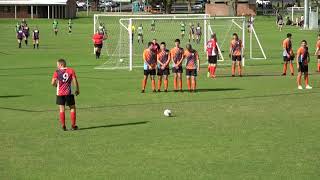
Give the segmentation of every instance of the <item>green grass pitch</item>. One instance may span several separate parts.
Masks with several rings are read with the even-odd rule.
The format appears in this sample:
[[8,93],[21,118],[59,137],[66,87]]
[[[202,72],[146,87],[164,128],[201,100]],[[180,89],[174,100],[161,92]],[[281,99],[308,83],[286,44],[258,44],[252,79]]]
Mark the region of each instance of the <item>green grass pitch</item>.
[[[82,17],[74,20],[72,36],[67,33],[67,20],[59,20],[60,32],[56,38],[52,31],[52,21],[44,19],[38,20],[27,20],[31,28],[38,24],[40,31],[40,50],[35,50],[28,46],[18,50],[14,32],[15,20],[0,19],[0,83],[0,180],[37,179],[195,179],[266,179],[320,179],[320,130],[320,113],[319,109],[320,89],[320,76],[316,72],[316,61],[313,55],[310,64],[310,80],[313,90],[297,90],[295,77],[282,77],[281,41],[289,31],[293,34],[293,46],[296,51],[300,40],[305,39],[309,42],[310,52],[314,53],[317,32],[313,31],[302,31],[293,27],[285,27],[281,33],[276,28],[274,17],[257,17],[256,22],[256,30],[269,58],[264,61],[246,61],[243,78],[230,78],[230,66],[220,66],[217,73],[218,78],[214,80],[206,78],[206,67],[202,68],[198,81],[199,93],[150,93],[150,82],[146,94],[140,94],[142,69],[135,69],[131,72],[124,70],[94,70],[108,58],[102,55],[103,60],[97,61],[92,53],[92,18]],[[55,104],[55,88],[51,87],[50,82],[58,58],[66,58],[69,66],[75,69],[79,79],[81,95],[77,97],[79,131],[61,131],[58,119],[58,109]],[[169,118],[163,117],[163,111],[166,107],[173,111],[174,117]],[[172,81],[170,76],[170,87],[172,90]],[[69,125],[69,112],[66,116]]]

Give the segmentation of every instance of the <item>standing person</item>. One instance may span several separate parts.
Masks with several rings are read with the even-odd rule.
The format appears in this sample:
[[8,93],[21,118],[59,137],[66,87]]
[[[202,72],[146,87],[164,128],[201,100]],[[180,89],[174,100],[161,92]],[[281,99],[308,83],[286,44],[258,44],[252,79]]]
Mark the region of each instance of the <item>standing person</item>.
[[217,66],[218,49],[217,42],[216,34],[214,32],[211,36],[211,37],[207,43],[207,47],[206,47],[207,52],[208,66],[208,77],[214,78],[216,77],[215,73]]
[[18,43],[18,47],[21,48],[21,43],[23,39],[25,36],[23,32],[22,26],[19,31],[18,29],[17,35],[16,35]]
[[315,55],[317,59],[317,71],[320,72],[320,34],[318,34],[318,39],[316,44],[316,48]]
[[106,32],[104,23],[100,22],[99,25],[98,29],[100,33],[101,31],[103,34],[103,36]]
[[282,31],[284,22],[283,19],[282,15],[279,14],[278,21],[277,26],[278,24],[279,31]]
[[253,15],[250,15],[248,19],[248,32],[249,34],[252,30],[254,23],[254,19]]
[[134,36],[136,28],[135,27],[133,23],[131,26],[131,32],[132,38],[131,36],[132,40],[132,44],[134,40]]
[[143,38],[143,28],[142,24],[140,24],[137,31],[138,31],[138,41],[139,45],[141,41],[142,45],[144,41]]
[[289,33],[287,34],[287,38],[283,40],[282,47],[283,45],[283,62],[284,60],[283,71],[282,76],[286,76],[287,66],[288,62],[290,65],[290,67],[291,75],[294,76],[294,69],[293,65],[294,55],[292,47],[292,43],[291,38],[292,40],[292,35],[293,34]]
[[196,79],[197,75],[200,70],[200,62],[198,52],[194,49],[193,49],[191,44],[187,44],[186,46],[186,50],[184,52],[184,56],[186,60],[186,72],[187,84],[189,92],[195,92],[196,90]]
[[17,22],[15,28],[16,33],[20,30],[21,26],[19,22]]
[[181,34],[180,32],[181,35],[182,40],[183,39],[185,34],[185,24],[182,20],[180,24],[180,28]]
[[101,54],[101,50],[103,46],[103,42],[106,38],[103,33],[102,31],[98,31],[93,35],[92,39],[94,44],[95,50],[96,59],[99,59]]
[[175,41],[175,47],[170,50],[170,54],[173,65],[172,70],[173,75],[174,73],[174,91],[177,92],[178,92],[178,80],[179,82],[179,88],[180,92],[183,92],[182,87],[182,75],[183,71],[182,64],[184,57],[184,52],[183,48],[180,47],[180,41],[181,40],[177,39]]
[[297,56],[296,61],[297,62],[298,74],[297,79],[298,89],[303,89],[302,85],[301,84],[302,73],[304,74],[304,78],[306,87],[304,88],[308,89],[312,89],[312,88],[309,84],[308,66],[309,61],[310,63],[310,58],[307,45],[307,41],[306,40],[302,40],[301,43],[301,45],[297,52]]
[[[51,83],[53,86],[57,88],[57,92],[56,103],[59,107],[60,111],[60,120],[62,127],[62,128],[65,132],[67,130],[65,122],[65,106],[69,106],[70,110],[71,124],[73,125],[71,126],[72,130],[76,130],[79,128],[76,124],[76,110],[74,94],[76,95],[76,96],[80,94],[79,85],[75,71],[71,68],[67,67],[66,62],[64,59],[59,59],[57,62],[57,67],[58,69],[54,72],[53,77]],[[72,90],[72,88],[71,90],[72,82],[76,89],[73,95]]]
[[157,43],[157,39],[153,39],[152,41],[153,45],[152,49],[157,55],[160,49],[160,45]]
[[189,26],[189,44],[191,42],[191,38],[194,43],[194,39],[195,29],[193,23],[190,23]]
[[235,77],[236,65],[238,66],[238,73],[241,78],[242,76],[242,70],[241,66],[242,56],[242,46],[243,48],[242,42],[239,38],[237,33],[233,33],[233,38],[230,43],[230,55],[232,59],[232,77]]
[[155,20],[152,20],[151,23],[151,32],[155,32]]
[[142,89],[141,93],[144,93],[145,91],[146,86],[148,77],[150,74],[151,83],[153,92],[156,92],[155,78],[154,76],[156,75],[157,57],[156,53],[153,50],[153,42],[149,42],[148,45],[148,47],[144,50],[143,54],[144,66],[144,77],[142,83]]
[[55,34],[55,36],[57,36],[58,30],[58,22],[55,18],[52,24],[53,24],[53,30]]
[[73,33],[72,32],[72,26],[73,22],[72,24],[72,19],[69,19],[68,24],[68,26],[69,34]]
[[161,91],[162,78],[164,78],[164,91],[167,92],[168,90],[168,77],[170,74],[169,65],[171,57],[170,56],[170,52],[166,47],[166,46],[165,42],[161,42],[160,46],[160,50],[157,55],[158,69],[157,67],[158,83],[158,92],[162,92]]
[[33,30],[32,36],[33,40],[33,48],[34,50],[36,46],[38,50],[39,48],[39,31],[37,27]]
[[26,45],[28,45],[28,38],[30,34],[29,32],[29,28],[27,24],[26,23],[23,27],[24,39]]
[[202,34],[201,30],[200,23],[198,23],[195,32],[196,30],[196,40],[197,44],[199,44],[201,40],[201,36]]

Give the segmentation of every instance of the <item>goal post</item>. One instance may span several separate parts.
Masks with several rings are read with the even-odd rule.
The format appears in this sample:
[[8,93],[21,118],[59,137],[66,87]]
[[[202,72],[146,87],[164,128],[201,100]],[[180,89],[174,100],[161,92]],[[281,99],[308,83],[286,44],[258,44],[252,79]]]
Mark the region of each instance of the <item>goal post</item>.
[[[98,22],[103,22],[106,26],[106,30],[108,34],[108,38],[105,42],[105,46],[102,51],[104,61],[95,69],[125,69],[132,70],[136,67],[143,67],[142,52],[146,47],[147,42],[157,38],[159,44],[162,42],[166,42],[168,50],[174,47],[174,40],[179,38],[181,41],[181,47],[185,48],[187,43],[191,43],[192,45],[199,53],[202,65],[207,64],[206,49],[206,44],[212,33],[216,33],[218,38],[219,64],[231,64],[231,60],[228,56],[229,52],[230,41],[233,33],[237,33],[243,42],[242,54],[250,54],[249,59],[260,59],[258,58],[254,58],[253,53],[254,55],[253,47],[257,47],[263,56],[261,59],[266,59],[266,57],[261,44],[254,29],[248,42],[247,39],[249,36],[246,32],[246,17],[211,17],[205,14],[189,14],[185,15],[181,14],[171,15],[109,15],[99,14],[94,16],[94,30],[96,30]],[[188,33],[192,26],[200,27],[201,31],[201,35],[198,42],[195,37]],[[143,27],[143,33],[144,43],[138,42],[137,30],[139,25]],[[185,28],[184,36],[182,36],[181,24],[184,24]],[[252,45],[253,39],[260,43],[255,46]],[[155,31],[152,30],[151,22],[155,22]],[[242,56],[243,61],[242,62],[245,66],[245,56]],[[250,49],[245,48],[249,42]]]

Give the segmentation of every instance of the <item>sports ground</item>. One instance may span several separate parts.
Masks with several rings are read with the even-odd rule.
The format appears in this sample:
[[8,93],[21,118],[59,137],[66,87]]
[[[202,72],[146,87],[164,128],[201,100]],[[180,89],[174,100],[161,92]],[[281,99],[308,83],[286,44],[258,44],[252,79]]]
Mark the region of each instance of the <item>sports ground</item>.
[[[1,62],[0,73],[1,86],[0,91],[0,179],[6,180],[17,179],[226,179],[239,179],[320,179],[320,130],[319,112],[320,86],[320,75],[316,72],[316,58],[312,55],[309,68],[312,90],[297,90],[296,76],[280,76],[282,72],[282,51],[281,42],[289,32],[293,34],[293,47],[295,52],[303,38],[307,40],[311,54],[314,54],[317,31],[302,31],[295,27],[285,27],[281,33],[277,30],[274,17],[256,17],[255,27],[269,60],[247,61],[244,70],[244,77],[230,77],[231,66],[218,66],[216,79],[206,78],[206,66],[201,69],[198,79],[198,93],[192,93],[152,93],[149,84],[146,94],[141,94],[142,69],[136,68],[131,72],[124,70],[98,70],[94,68],[99,66],[109,58],[102,54],[102,60],[97,61],[92,53],[92,18],[80,17],[73,21],[73,32],[70,36],[67,32],[67,20],[59,20],[59,33],[56,38],[52,31],[52,21],[44,19],[38,20],[27,20],[31,28],[38,25],[40,32],[40,49],[32,49],[31,45],[18,49],[14,31],[15,19],[0,20],[0,58]],[[50,83],[58,58],[65,58],[69,66],[75,69],[80,85],[81,94],[77,97],[78,119],[79,131],[62,131],[58,119],[58,109],[55,104],[55,90]],[[165,117],[162,112],[166,109],[172,109],[173,117]],[[168,83],[172,91],[171,76]],[[69,124],[69,116],[67,112],[67,120]]]

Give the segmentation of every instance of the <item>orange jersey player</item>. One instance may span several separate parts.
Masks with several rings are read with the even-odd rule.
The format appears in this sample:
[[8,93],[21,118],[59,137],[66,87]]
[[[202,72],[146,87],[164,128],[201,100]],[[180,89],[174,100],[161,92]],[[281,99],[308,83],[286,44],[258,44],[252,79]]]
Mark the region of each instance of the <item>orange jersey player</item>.
[[60,121],[62,125],[62,129],[66,132],[65,117],[65,105],[69,106],[72,125],[72,130],[76,130],[79,128],[76,124],[76,112],[75,99],[71,89],[71,84],[73,83],[76,89],[75,91],[75,95],[79,95],[80,91],[79,90],[79,84],[75,72],[72,68],[68,68],[66,65],[66,61],[64,59],[60,59],[57,61],[57,65],[58,69],[54,72],[51,84],[57,88],[57,93],[56,104],[59,105],[60,113]]
[[318,39],[316,44],[316,48],[315,55],[317,59],[317,64],[318,62],[317,67],[317,71],[320,72],[320,34],[318,34]]
[[143,53],[144,69],[144,77],[142,83],[142,91],[140,92],[144,93],[145,92],[145,88],[147,83],[148,76],[150,75],[150,76],[152,83],[152,88],[153,92],[156,92],[155,87],[155,81],[154,77],[156,74],[157,59],[157,55],[154,51],[153,48],[154,44],[151,42],[148,43],[148,48],[145,49]]
[[183,92],[182,87],[182,75],[183,71],[182,64],[184,58],[183,56],[184,52],[183,48],[180,47],[180,41],[181,40],[177,39],[175,41],[175,47],[170,50],[170,52],[172,63],[173,64],[172,71],[174,75],[174,91],[177,92],[178,92],[178,79],[179,81],[179,86],[180,92]]
[[312,88],[309,84],[308,67],[308,63],[310,62],[310,58],[307,45],[307,41],[306,40],[302,40],[301,42],[301,46],[300,47],[297,51],[297,56],[296,60],[298,71],[297,81],[298,85],[298,89],[303,89],[302,84],[301,86],[301,81],[302,73],[304,73],[304,77],[306,88],[307,89],[312,89]]
[[162,91],[161,90],[162,78],[164,78],[164,91],[167,92],[168,90],[168,76],[170,75],[169,64],[171,59],[170,52],[166,47],[166,46],[165,42],[161,42],[160,46],[160,50],[158,53],[157,58],[158,66],[157,70],[158,80],[158,92]]
[[286,74],[287,68],[287,66],[288,62],[290,65],[290,69],[292,77],[294,74],[294,70],[293,65],[294,55],[292,47],[292,40],[291,42],[292,35],[293,34],[289,33],[287,34],[287,38],[283,40],[282,47],[283,45],[283,59],[284,63],[283,67],[283,71],[282,75],[285,76]]
[[189,92],[195,92],[196,90],[196,78],[200,68],[199,56],[197,51],[193,49],[191,44],[187,44],[186,46],[186,50],[184,51],[184,55],[186,62],[186,72],[187,84]]
[[236,32],[235,34],[234,32],[233,37],[233,38],[230,43],[230,55],[232,59],[232,77],[236,76],[235,75],[236,63],[238,67],[238,73],[241,78],[242,74],[241,66],[242,56],[242,46],[243,48],[242,42],[239,38]]

